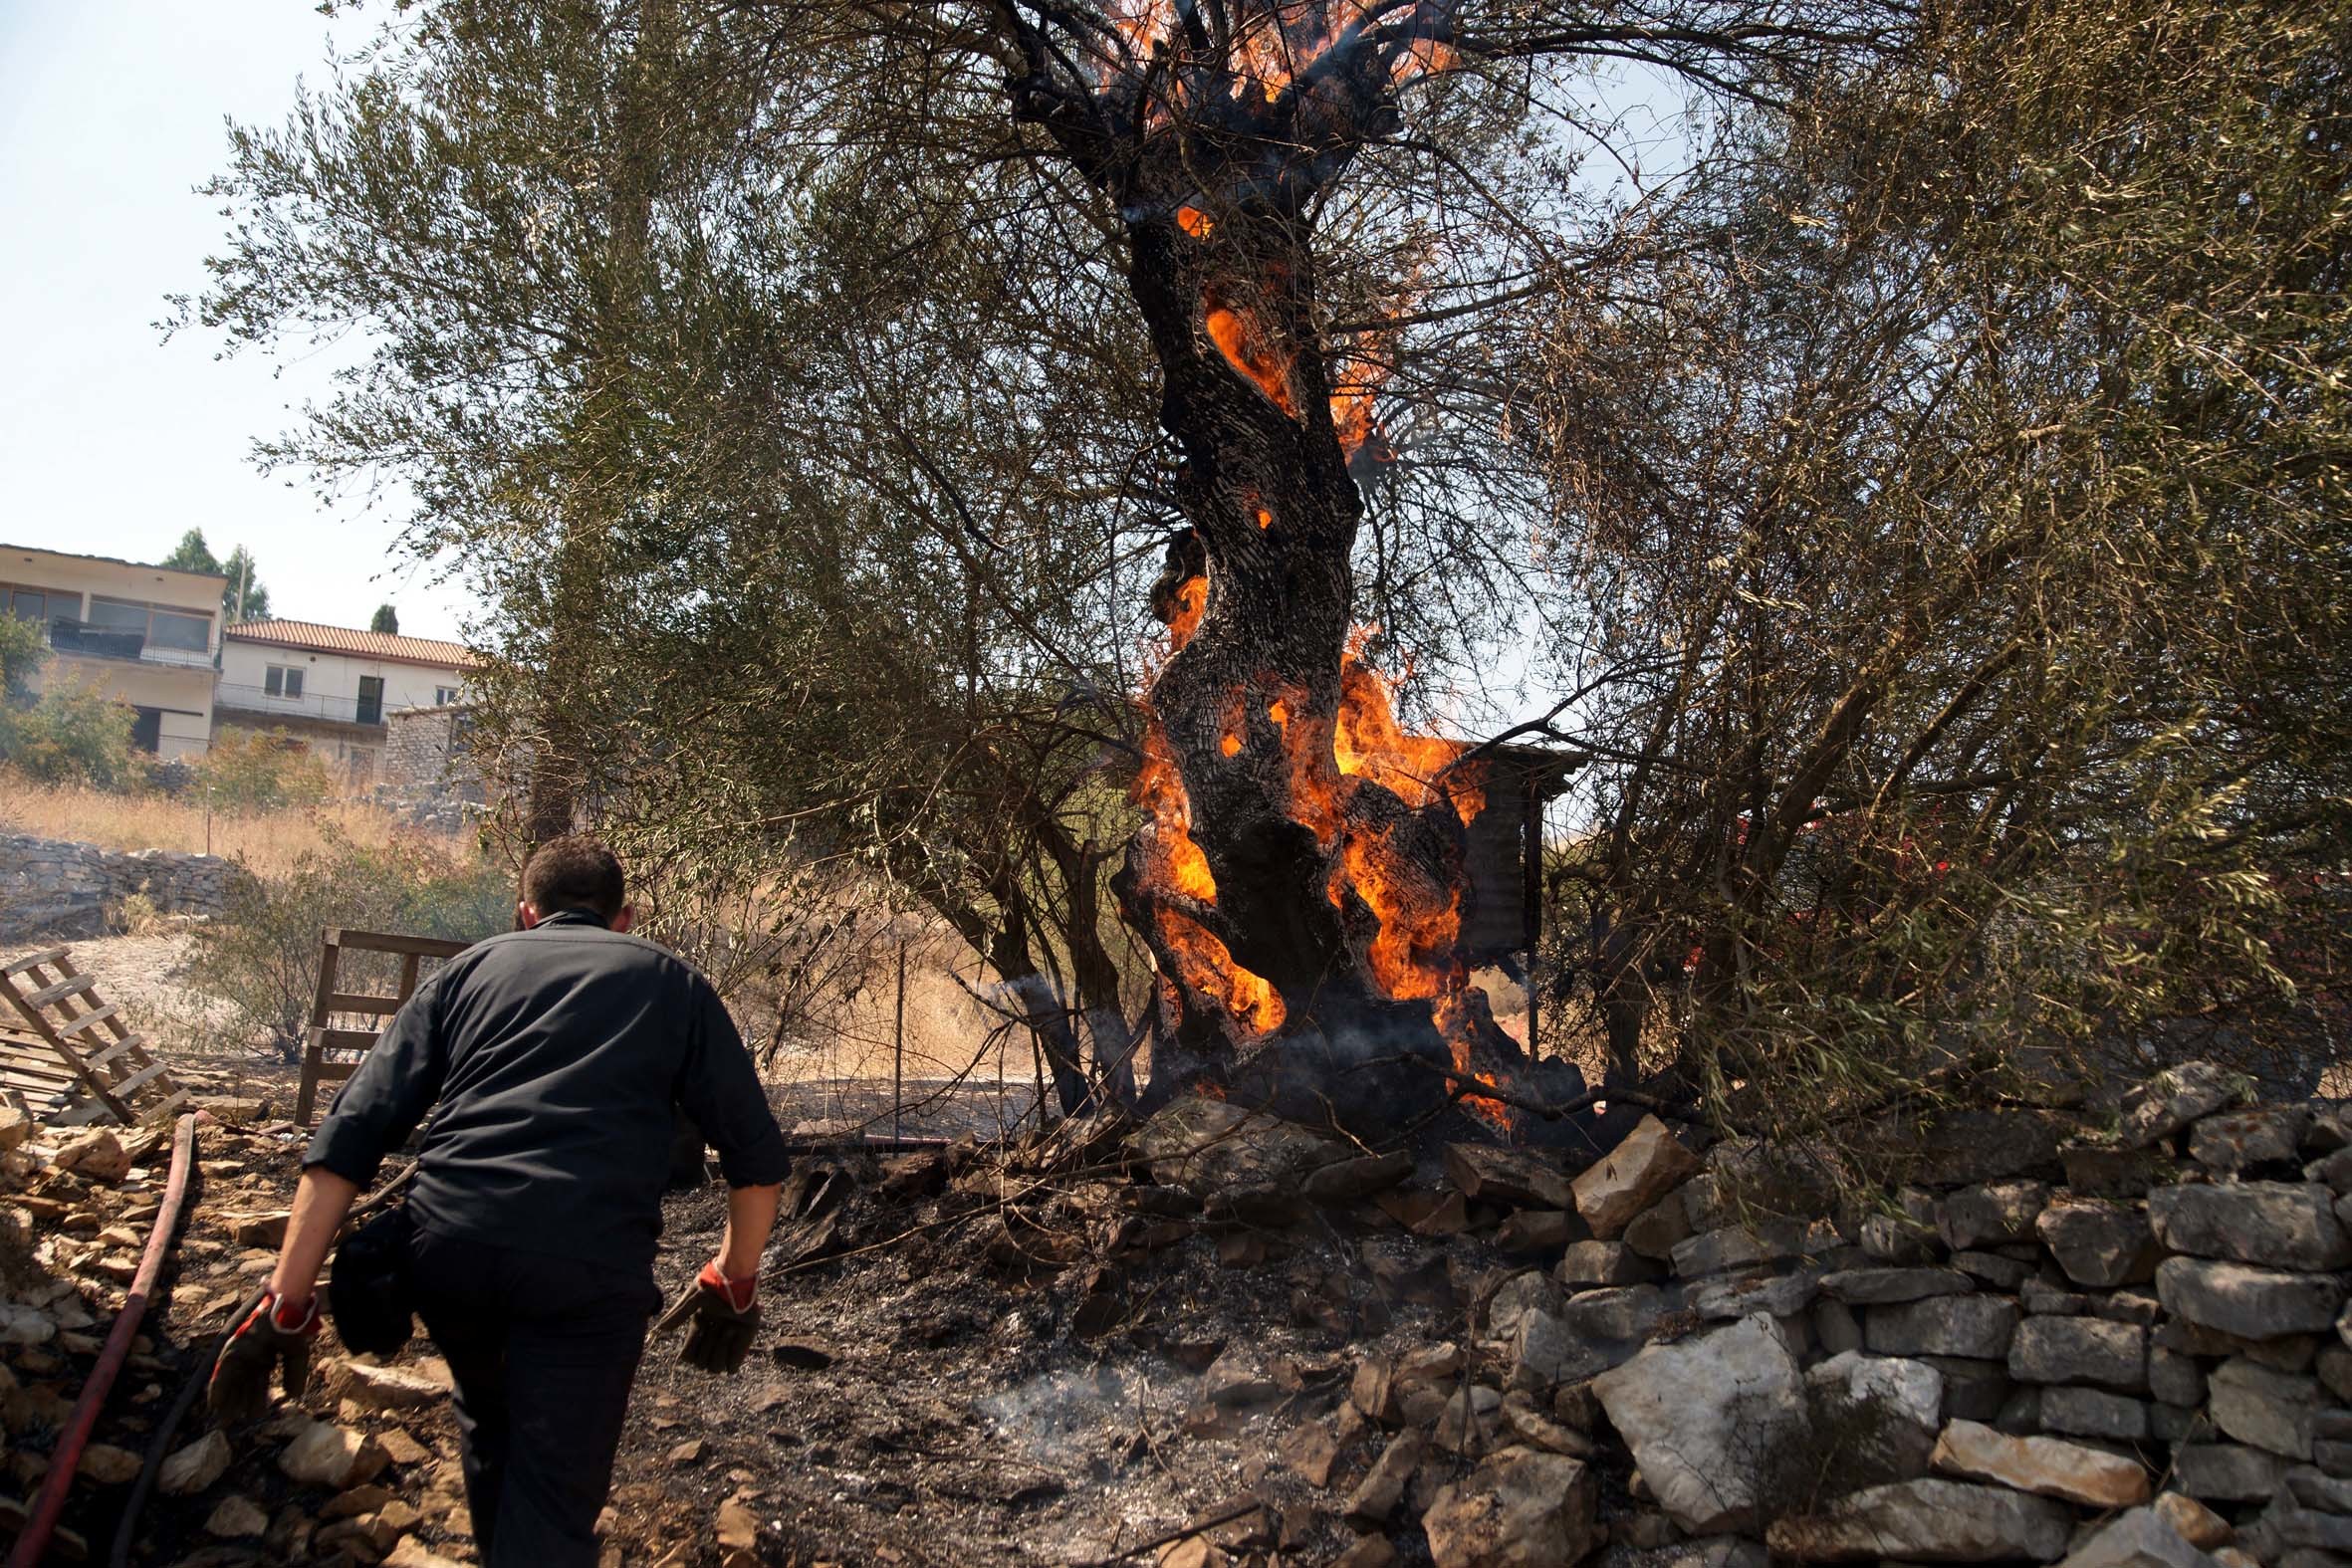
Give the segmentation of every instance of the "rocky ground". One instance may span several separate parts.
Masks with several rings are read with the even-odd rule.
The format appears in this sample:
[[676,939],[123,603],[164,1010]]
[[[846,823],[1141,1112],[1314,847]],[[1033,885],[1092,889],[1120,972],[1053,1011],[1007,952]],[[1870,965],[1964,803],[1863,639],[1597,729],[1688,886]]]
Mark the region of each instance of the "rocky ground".
[[[1185,1100],[1143,1126],[1081,1121],[1008,1147],[971,1141],[890,1158],[815,1150],[798,1164],[764,1293],[770,1331],[741,1380],[691,1373],[657,1342],[640,1377],[605,1532],[611,1564],[1343,1563],[1709,1565],[1788,1560],[2046,1561],[2323,1568],[2352,1559],[2352,1127],[2339,1105],[2247,1106],[2230,1076],[2192,1066],[2095,1115],[2020,1106],[1946,1119],[1918,1134],[1906,1185],[1874,1196],[1838,1185],[1815,1153],[1719,1142],[1651,1120],[1590,1169],[1492,1145],[1376,1157],[1212,1100]],[[388,1368],[345,1357],[331,1340],[302,1406],[225,1433],[192,1415],[136,1527],[135,1563],[422,1564],[469,1558],[443,1372],[420,1341]],[[9,1483],[28,1499],[128,1274],[163,1177],[161,1133],[58,1132],[17,1121],[0,1134],[0,1210],[17,1228],[1,1314]],[[67,1524],[101,1557],[160,1415],[270,1261],[301,1149],[261,1079],[216,1075],[204,1084],[203,1190],[163,1303],[85,1459]],[[680,1286],[715,1243],[722,1204],[708,1189],[671,1200],[661,1282]]]

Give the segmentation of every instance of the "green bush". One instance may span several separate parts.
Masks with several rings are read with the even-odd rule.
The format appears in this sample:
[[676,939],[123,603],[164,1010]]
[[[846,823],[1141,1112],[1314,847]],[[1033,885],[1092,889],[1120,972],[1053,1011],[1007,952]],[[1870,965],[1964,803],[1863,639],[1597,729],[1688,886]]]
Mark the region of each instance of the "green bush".
[[206,792],[215,809],[240,813],[314,805],[326,800],[333,788],[323,765],[279,730],[266,733],[229,731],[217,736],[193,771],[198,787]]
[[130,743],[135,716],[130,706],[81,687],[51,688],[29,705],[0,702],[0,760],[42,784],[80,784],[111,789],[126,788],[140,777]]
[[121,788],[138,778],[129,742],[135,715],[129,706],[75,685],[56,686],[36,697],[31,683],[48,656],[39,624],[0,612],[0,762],[43,784],[84,784],[107,788]]
[[[458,865],[431,847],[400,841],[375,849],[337,840],[325,851],[305,852],[283,876],[243,878],[222,915],[197,929],[187,981],[198,994],[222,1004],[211,1044],[234,1049],[265,1040],[290,1061],[298,1057],[318,980],[322,932],[329,927],[371,929],[470,941],[511,927],[512,883],[504,872],[490,865]],[[343,990],[391,992],[397,961],[385,955],[348,955],[338,979]]]

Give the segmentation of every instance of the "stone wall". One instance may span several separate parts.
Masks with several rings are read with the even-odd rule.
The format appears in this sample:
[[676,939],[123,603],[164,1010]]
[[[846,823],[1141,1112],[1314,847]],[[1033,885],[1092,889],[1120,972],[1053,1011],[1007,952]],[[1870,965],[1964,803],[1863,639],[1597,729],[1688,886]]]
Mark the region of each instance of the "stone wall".
[[479,767],[467,746],[471,711],[461,705],[401,711],[386,715],[386,737],[379,776],[373,791],[374,802],[415,825],[453,833],[486,810],[487,789]]
[[[1299,1130],[1208,1100],[1170,1108],[1135,1140],[1156,1181],[1266,1224],[1283,1220],[1272,1197],[1303,1194],[1333,1223],[1369,1229],[1360,1252],[1398,1327],[1355,1360],[1338,1410],[1280,1441],[1363,1535],[1338,1561],[1357,1568],[1428,1557],[1441,1568],[1597,1561],[1717,1568],[1780,1561],[2007,1561],[2323,1568],[2352,1562],[2352,1113],[2344,1102],[2249,1105],[2247,1080],[2199,1061],[2166,1072],[2095,1115],[2032,1108],[1959,1113],[1911,1137],[1908,1184],[1874,1192],[1842,1177],[1830,1153],[1707,1138],[1648,1118],[1598,1163],[1470,1143],[1447,1147],[1442,1175],[1402,1157],[1329,1161]],[[1202,1380],[1208,1407],[1250,1390],[1249,1350],[1230,1347]],[[1296,1309],[1364,1325],[1335,1274]],[[1412,1302],[1435,1304],[1427,1328],[1400,1334]]]
[[104,935],[115,925],[124,898],[134,893],[146,895],[162,913],[210,916],[223,912],[235,882],[247,874],[232,859],[160,850],[118,852],[79,842],[0,834],[0,943],[43,937],[84,938]]

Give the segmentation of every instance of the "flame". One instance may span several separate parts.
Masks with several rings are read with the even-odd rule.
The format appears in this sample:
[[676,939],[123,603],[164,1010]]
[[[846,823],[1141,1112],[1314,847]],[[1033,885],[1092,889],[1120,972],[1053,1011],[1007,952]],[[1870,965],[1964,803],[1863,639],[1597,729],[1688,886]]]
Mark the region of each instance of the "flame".
[[1273,515],[1270,510],[1260,506],[1256,512],[1256,520],[1259,527],[1263,530],[1270,528],[1273,520]]
[[1207,296],[1203,325],[1209,336],[1235,369],[1256,384],[1287,416],[1297,418],[1298,408],[1290,386],[1293,352],[1261,331],[1251,312],[1234,306],[1213,292]]
[[1178,225],[1188,234],[1197,239],[1204,239],[1213,231],[1215,224],[1208,216],[1195,207],[1185,205],[1178,208],[1175,215]]
[[1177,612],[1169,624],[1171,651],[1184,647],[1196,632],[1205,612],[1208,587],[1206,575],[1194,575],[1181,582],[1176,590]]
[[[1143,881],[1202,905],[1215,906],[1217,886],[1205,855],[1189,833],[1189,803],[1163,729],[1154,721],[1146,727],[1143,763],[1130,789],[1130,798],[1145,811],[1146,820],[1138,835]],[[1219,999],[1247,1033],[1261,1037],[1281,1027],[1287,1011],[1272,983],[1236,964],[1227,945],[1190,916],[1162,903],[1154,911],[1155,926],[1191,992]]]

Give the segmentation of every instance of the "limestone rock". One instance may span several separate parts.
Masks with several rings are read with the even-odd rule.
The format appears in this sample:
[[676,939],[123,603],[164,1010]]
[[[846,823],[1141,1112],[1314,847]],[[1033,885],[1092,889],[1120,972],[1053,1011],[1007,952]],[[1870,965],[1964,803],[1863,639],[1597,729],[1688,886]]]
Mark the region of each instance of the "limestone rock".
[[2056,1164],[2059,1152],[2057,1120],[2042,1112],[2001,1110],[1951,1110],[1936,1116],[1917,1136],[1918,1163],[1912,1179],[1942,1187],[1996,1181],[2021,1175]]
[[1892,1355],[1940,1355],[1990,1359],[2005,1358],[2020,1315],[2014,1301],[1985,1295],[1955,1295],[1932,1297],[1902,1304],[1869,1308],[1864,1317],[1865,1343],[1873,1352]]
[[1855,1459],[1874,1467],[1864,1479],[1877,1480],[1913,1477],[1927,1473],[1944,1401],[1944,1378],[1936,1368],[1919,1360],[1870,1356],[1846,1350],[1805,1371],[1805,1383],[1813,1416],[1856,1448]]
[[1805,1228],[1791,1221],[1766,1221],[1753,1227],[1730,1226],[1695,1233],[1672,1247],[1670,1254],[1675,1272],[1685,1276],[1695,1276],[1785,1261],[1802,1256],[1806,1245]]
[[1344,1148],[1300,1126],[1224,1101],[1197,1095],[1179,1097],[1136,1130],[1131,1140],[1159,1184],[1178,1187],[1201,1198],[1238,1189],[1299,1190],[1310,1173],[1332,1163]]
[[2344,1302],[2344,1286],[2329,1276],[2256,1267],[2248,1264],[2180,1256],[2165,1259],[2157,1271],[2158,1294],[2167,1310],[2186,1321],[2255,1341],[2297,1333],[2322,1332],[2333,1323]]
[[2136,1325],[2087,1318],[2035,1316],[2017,1325],[2007,1356],[2010,1377],[2024,1383],[2088,1383],[2126,1392],[2138,1392],[2146,1389],[2147,1331]]
[[2271,1105],[2210,1116],[2198,1122],[2192,1130],[2190,1148],[2192,1159],[2209,1168],[2234,1175],[2255,1166],[2286,1164],[2296,1161],[2301,1139],[2312,1118],[2310,1108],[2296,1105]]
[[1614,1150],[1577,1177],[1573,1184],[1573,1202],[1597,1238],[1612,1239],[1620,1235],[1632,1221],[1701,1169],[1701,1163],[1657,1117],[1646,1115]]
[[1974,1288],[1972,1278],[1958,1270],[1938,1267],[1879,1267],[1832,1271],[1821,1279],[1822,1292],[1851,1306],[1898,1304],[1937,1295],[1966,1293]]
[[401,1539],[383,1559],[381,1568],[466,1568],[465,1564],[429,1551],[411,1536]]
[[2036,1232],[2074,1284],[2108,1288],[2151,1278],[2158,1257],[2147,1215],[2138,1209],[2096,1202],[2061,1201],[2044,1210],[2035,1222]]
[[1634,1252],[1622,1242],[1587,1239],[1569,1244],[1553,1275],[1563,1286],[1580,1287],[1630,1285],[1655,1279],[1661,1271],[1653,1261]]
[[1411,1177],[1416,1163],[1410,1152],[1398,1151],[1389,1154],[1342,1159],[1312,1170],[1301,1183],[1300,1193],[1310,1201],[1326,1204],[1345,1204],[1390,1189]]
[[120,1182],[127,1174],[132,1163],[130,1155],[112,1130],[99,1128],[82,1133],[61,1146],[54,1162],[57,1169],[74,1173],[88,1181],[111,1185]]
[[57,1324],[51,1317],[37,1309],[17,1302],[0,1301],[0,1344],[24,1346],[38,1346],[54,1340],[58,1332]]
[[2151,1189],[2177,1180],[2180,1166],[2167,1149],[2121,1149],[2079,1145],[2060,1151],[2066,1187],[2075,1197],[2136,1200]]
[[1347,1500],[1342,1511],[1350,1522],[1366,1529],[1385,1524],[1393,1514],[1425,1454],[1425,1438],[1417,1431],[1405,1431],[1391,1440]]
[[2003,1181],[1966,1189],[1950,1194],[1938,1212],[1938,1229],[1948,1248],[1958,1251],[2030,1238],[2036,1220],[2050,1200],[2050,1188],[2037,1181]]
[[1656,1285],[1642,1284],[1588,1290],[1569,1297],[1559,1312],[1562,1321],[1571,1332],[1594,1340],[1633,1341],[1647,1337],[1667,1309],[1666,1299]]
[[2314,1183],[2249,1182],[2226,1186],[2206,1184],[2170,1186],[2150,1192],[2150,1225],[2155,1235],[2167,1248],[2192,1255],[2294,1270],[2327,1270],[2352,1265],[2352,1240],[2332,1212],[2332,1193]]
[[1941,1250],[1941,1239],[1932,1225],[1905,1215],[1875,1214],[1865,1218],[1859,1229],[1859,1245],[1868,1256],[1883,1264],[1902,1266],[1924,1264]]
[[2229,1543],[2234,1532],[2233,1526],[2211,1508],[2182,1492],[2169,1490],[2156,1497],[2151,1505],[2155,1512],[2193,1546],[2209,1551]]
[[2208,1379],[2210,1409],[2215,1426],[2231,1438],[2277,1455],[2307,1460],[2312,1456],[2313,1426],[2322,1400],[2316,1379],[2266,1369],[2244,1357],[2234,1357],[2215,1370]]
[[139,1455],[115,1445],[93,1443],[85,1449],[76,1467],[76,1478],[104,1486],[125,1486],[138,1475],[143,1461]]
[[1564,1211],[1571,1203],[1568,1179],[1549,1159],[1537,1153],[1486,1144],[1454,1143],[1444,1149],[1444,1166],[1457,1191],[1468,1199],[1500,1206]]
[[217,1504],[206,1519],[203,1527],[208,1534],[221,1539],[237,1539],[261,1535],[269,1526],[269,1517],[256,1502],[242,1495],[230,1495]]
[[1958,1421],[1948,1424],[1937,1441],[1931,1461],[1935,1469],[1972,1479],[1993,1481],[2017,1489],[2096,1508],[2128,1507],[2146,1500],[2151,1490],[2148,1472],[2135,1460],[2051,1437],[2010,1437],[1979,1423]]
[[1807,1269],[1795,1273],[1756,1278],[1733,1279],[1720,1276],[1699,1281],[1691,1291],[1688,1305],[1704,1319],[1726,1321],[1761,1313],[1776,1318],[1790,1318],[1811,1306],[1819,1293],[1819,1275]]
[[184,1446],[167,1456],[158,1471],[157,1485],[166,1495],[189,1495],[203,1491],[220,1478],[234,1456],[225,1434],[215,1428],[193,1443]]
[[2121,1122],[2124,1141],[2128,1147],[2143,1148],[2172,1137],[2189,1124],[2241,1098],[2249,1086],[2247,1080],[2209,1061],[2195,1060],[2160,1073],[2128,1093],[2123,1101]]
[[2146,1401],[2092,1389],[2068,1386],[2048,1386],[2043,1389],[2039,1405],[2039,1421],[2049,1432],[2130,1442],[2142,1441],[2151,1434],[2152,1406]]
[[1645,1485],[1679,1527],[1700,1535],[1754,1526],[1760,1509],[1758,1464],[1779,1435],[1799,1430],[1806,1417],[1798,1364],[1768,1318],[1759,1317],[1673,1344],[1649,1345],[1625,1365],[1593,1379],[1593,1392],[1630,1449]]
[[383,1411],[423,1408],[449,1396],[449,1384],[427,1374],[395,1366],[378,1366],[353,1361],[346,1366],[340,1393],[365,1409]]
[[1421,1520],[1436,1568],[1565,1568],[1589,1554],[1603,1539],[1597,1521],[1597,1487],[1584,1463],[1568,1456],[1516,1447],[1491,1456],[1463,1479],[1441,1488]]
[[277,1460],[281,1471],[298,1482],[338,1490],[372,1479],[389,1460],[383,1449],[366,1435],[335,1424],[298,1418],[301,1424]]
[[1202,1397],[1211,1405],[1230,1407],[1248,1406],[1278,1399],[1283,1392],[1254,1350],[1246,1346],[1236,1345],[1224,1350],[1203,1375]]
[[1775,1520],[1766,1536],[1774,1555],[1813,1561],[1904,1560],[1970,1562],[2024,1558],[2047,1563],[2064,1553],[2072,1528],[2072,1517],[2061,1503],[2001,1487],[1930,1477],[1867,1488],[1842,1499],[1825,1512]]
[[1499,1250],[1515,1254],[1537,1253],[1556,1251],[1588,1237],[1588,1229],[1573,1211],[1533,1210],[1521,1209],[1509,1215],[1498,1229],[1495,1242]]
[[1661,1263],[1670,1259],[1673,1246],[1688,1237],[1692,1232],[1685,1206],[1672,1194],[1636,1217],[1620,1236],[1624,1243],[1639,1255]]
[[2193,1497],[2205,1501],[2264,1501],[2277,1494],[2284,1482],[2287,1461],[2271,1454],[2234,1444],[2205,1443],[2180,1446],[2174,1453],[2174,1474],[2179,1488]]
[[0,1152],[12,1151],[22,1146],[30,1137],[35,1124],[32,1119],[14,1105],[0,1103]]
[[2060,1568],[2218,1568],[2215,1559],[2185,1538],[2166,1517],[2153,1508],[2136,1508],[2107,1524],[2066,1557]]

